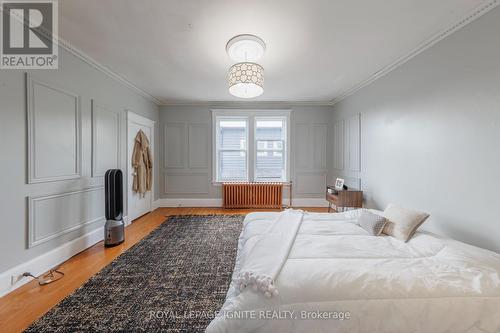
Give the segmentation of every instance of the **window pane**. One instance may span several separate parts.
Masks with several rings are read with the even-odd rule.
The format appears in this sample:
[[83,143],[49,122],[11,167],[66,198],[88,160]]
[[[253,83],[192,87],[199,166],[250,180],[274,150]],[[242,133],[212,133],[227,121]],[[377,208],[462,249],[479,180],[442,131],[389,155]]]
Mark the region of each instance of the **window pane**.
[[269,140],[265,141],[261,140],[258,140],[257,143],[257,150],[282,150],[283,148],[283,141],[273,141]]
[[255,180],[274,180],[279,181],[284,180],[285,176],[284,161],[284,156],[283,152],[285,145],[284,141],[285,137],[284,128],[284,120],[280,120],[272,119],[268,120],[262,119],[257,119],[256,124],[255,137],[257,150],[255,161]]
[[223,181],[226,180],[230,180],[243,181],[247,180],[246,159],[246,152],[242,151],[219,151],[219,180]]
[[220,131],[219,136],[219,148],[227,150],[246,150],[246,121],[242,120],[221,120],[219,123],[219,127]]
[[283,156],[282,152],[270,151],[259,151],[257,153],[256,160],[255,179],[278,180],[282,180],[283,178],[284,169]]
[[284,126],[282,120],[256,120],[256,140],[280,140],[284,139]]

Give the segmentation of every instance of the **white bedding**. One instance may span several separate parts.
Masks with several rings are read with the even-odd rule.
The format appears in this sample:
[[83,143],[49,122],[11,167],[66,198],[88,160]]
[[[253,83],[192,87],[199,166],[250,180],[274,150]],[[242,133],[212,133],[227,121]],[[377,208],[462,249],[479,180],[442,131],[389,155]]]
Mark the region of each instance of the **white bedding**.
[[[492,252],[424,232],[418,232],[409,242],[405,243],[391,237],[370,236],[355,223],[360,211],[352,211],[338,214],[306,213],[287,259],[275,281],[280,294],[269,299],[247,287],[241,293],[234,280],[229,289],[226,300],[219,315],[209,325],[206,332],[398,332],[500,332],[500,255]],[[252,248],[279,213],[251,213],[245,218],[244,227],[239,240],[238,253],[233,277],[238,276],[241,265]]]
[[273,283],[286,262],[303,219],[303,212],[296,210],[287,210],[276,216],[278,217],[268,223],[268,227],[264,235],[260,236],[253,246],[243,247],[250,252],[241,255],[241,258],[245,260],[240,263],[239,274],[233,278],[233,282],[239,286],[239,290],[242,291],[249,286],[253,291],[260,292],[267,297],[277,296],[279,292]]

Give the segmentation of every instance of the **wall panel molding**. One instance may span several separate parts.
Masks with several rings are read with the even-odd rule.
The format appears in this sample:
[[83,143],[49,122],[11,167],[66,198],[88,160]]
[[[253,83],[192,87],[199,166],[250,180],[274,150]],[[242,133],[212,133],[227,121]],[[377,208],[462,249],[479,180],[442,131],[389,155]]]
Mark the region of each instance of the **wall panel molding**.
[[361,178],[355,177],[344,177],[345,183],[348,186],[352,188],[362,189],[361,188]]
[[343,170],[344,168],[344,120],[341,120],[334,123],[333,128],[333,168],[339,170]]
[[327,169],[327,142],[328,138],[327,136],[328,128],[328,124],[312,124],[311,128],[312,132],[313,162],[313,167],[316,169]]
[[[99,154],[98,154],[100,147],[102,148],[106,144],[112,144],[111,140],[104,140],[107,142],[98,142],[99,138],[98,128],[99,130],[99,113],[107,114],[107,113],[115,117],[114,122],[116,133],[116,137],[113,143],[116,152],[115,156],[116,156],[115,164],[113,168],[120,168],[121,154],[121,141],[122,136],[121,123],[121,112],[105,105],[92,99],[91,104],[92,142],[92,149],[91,176],[94,177],[103,177],[106,170],[98,170],[99,161],[98,158]],[[110,164],[106,169],[112,168]]]
[[345,134],[344,142],[345,164],[345,169],[351,171],[355,171],[359,172],[361,167],[360,162],[361,158],[360,156],[361,134],[360,114],[358,113],[346,119],[345,122],[344,134]]
[[[28,183],[36,183],[66,180],[80,178],[81,174],[81,103],[79,95],[39,80],[27,73],[26,78],[27,131],[28,153]],[[71,159],[72,171],[62,171],[63,165]],[[61,123],[69,119],[69,115],[72,115],[72,125]],[[69,150],[70,156],[63,161],[63,154]],[[72,110],[65,110],[58,115],[57,112],[66,107]],[[67,129],[73,137],[69,138],[67,133],[62,132]],[[47,170],[56,170],[55,174],[50,174]],[[44,122],[43,112],[47,113],[46,118]],[[50,101],[50,97],[60,99]],[[38,95],[45,92],[44,98]],[[58,131],[52,130],[55,125]],[[66,139],[73,140],[66,143]],[[71,153],[71,145],[74,151]],[[54,121],[59,122],[54,125]],[[39,170],[45,168],[46,170]]]
[[104,236],[104,227],[99,227],[79,237],[61,245],[30,260],[22,263],[4,272],[0,273],[0,298],[25,284],[34,281],[29,277],[23,277],[22,273],[29,271],[34,275],[38,276],[59,265],[69,259],[73,256],[90,247],[102,240]]
[[[97,187],[43,196],[28,197],[28,214],[29,218],[28,227],[29,232],[28,243],[28,247],[30,248],[46,242],[99,221],[104,221],[104,207],[100,205],[103,201],[104,195],[104,187]],[[62,227],[57,230],[50,230],[55,223]],[[47,226],[43,227],[43,218],[51,223]],[[70,223],[64,226],[64,222]],[[65,213],[64,209],[68,210]],[[46,216],[41,215],[46,214]]]
[[187,151],[188,159],[188,166],[190,169],[209,168],[210,148],[209,144],[210,142],[209,131],[209,127],[208,123],[188,123],[188,142],[187,146],[188,152]]
[[327,170],[323,171],[312,171],[296,172],[295,179],[296,179],[294,184],[295,194],[307,194],[311,195],[314,194],[324,194],[327,182]]
[[295,147],[295,165],[297,170],[327,170],[327,151],[328,129],[328,125],[323,123],[315,123],[301,122],[295,124],[295,135],[294,139]]
[[187,135],[186,131],[187,125],[183,122],[167,122],[164,126],[164,162],[164,168],[186,168],[186,161],[185,163],[187,148],[187,141],[186,137]]
[[337,177],[344,179],[347,186],[360,189],[361,157],[361,115],[357,113],[355,114],[336,121],[333,125],[333,173],[334,179]]
[[311,158],[312,160],[312,153],[310,143],[310,123],[295,123],[295,136],[292,141],[295,143],[295,165],[297,169],[307,169],[312,167]]
[[209,172],[168,172],[168,171],[164,173],[164,194],[182,194],[186,195],[191,194],[209,194]]

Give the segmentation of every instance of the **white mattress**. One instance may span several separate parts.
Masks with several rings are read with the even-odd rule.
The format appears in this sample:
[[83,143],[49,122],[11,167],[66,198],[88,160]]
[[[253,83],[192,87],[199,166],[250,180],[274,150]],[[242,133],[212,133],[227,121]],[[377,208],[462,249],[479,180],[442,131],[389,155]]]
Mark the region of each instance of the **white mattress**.
[[[496,253],[428,233],[418,232],[409,242],[405,243],[388,236],[378,237],[370,236],[356,224],[359,210],[338,214],[306,213],[290,253],[275,283],[280,293],[277,297],[267,298],[247,288],[241,294],[232,282],[220,316],[215,318],[209,326],[206,332],[447,332],[500,332],[500,255]],[[241,262],[259,237],[279,213],[262,213],[247,214],[240,239],[234,274],[238,274]],[[318,314],[331,319],[304,319],[303,315],[317,318]],[[339,320],[335,318],[349,314],[350,319]],[[278,315],[281,319],[270,319]]]

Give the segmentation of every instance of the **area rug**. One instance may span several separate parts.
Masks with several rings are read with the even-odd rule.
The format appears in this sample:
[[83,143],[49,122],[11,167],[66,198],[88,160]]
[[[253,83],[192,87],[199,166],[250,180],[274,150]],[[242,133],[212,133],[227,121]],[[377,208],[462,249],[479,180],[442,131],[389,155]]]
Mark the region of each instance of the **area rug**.
[[230,282],[236,255],[238,238],[244,217],[240,215],[215,215],[211,216],[178,216],[172,217],[138,243],[117,258],[72,294],[67,297],[26,330],[26,332],[203,332],[222,305]]

